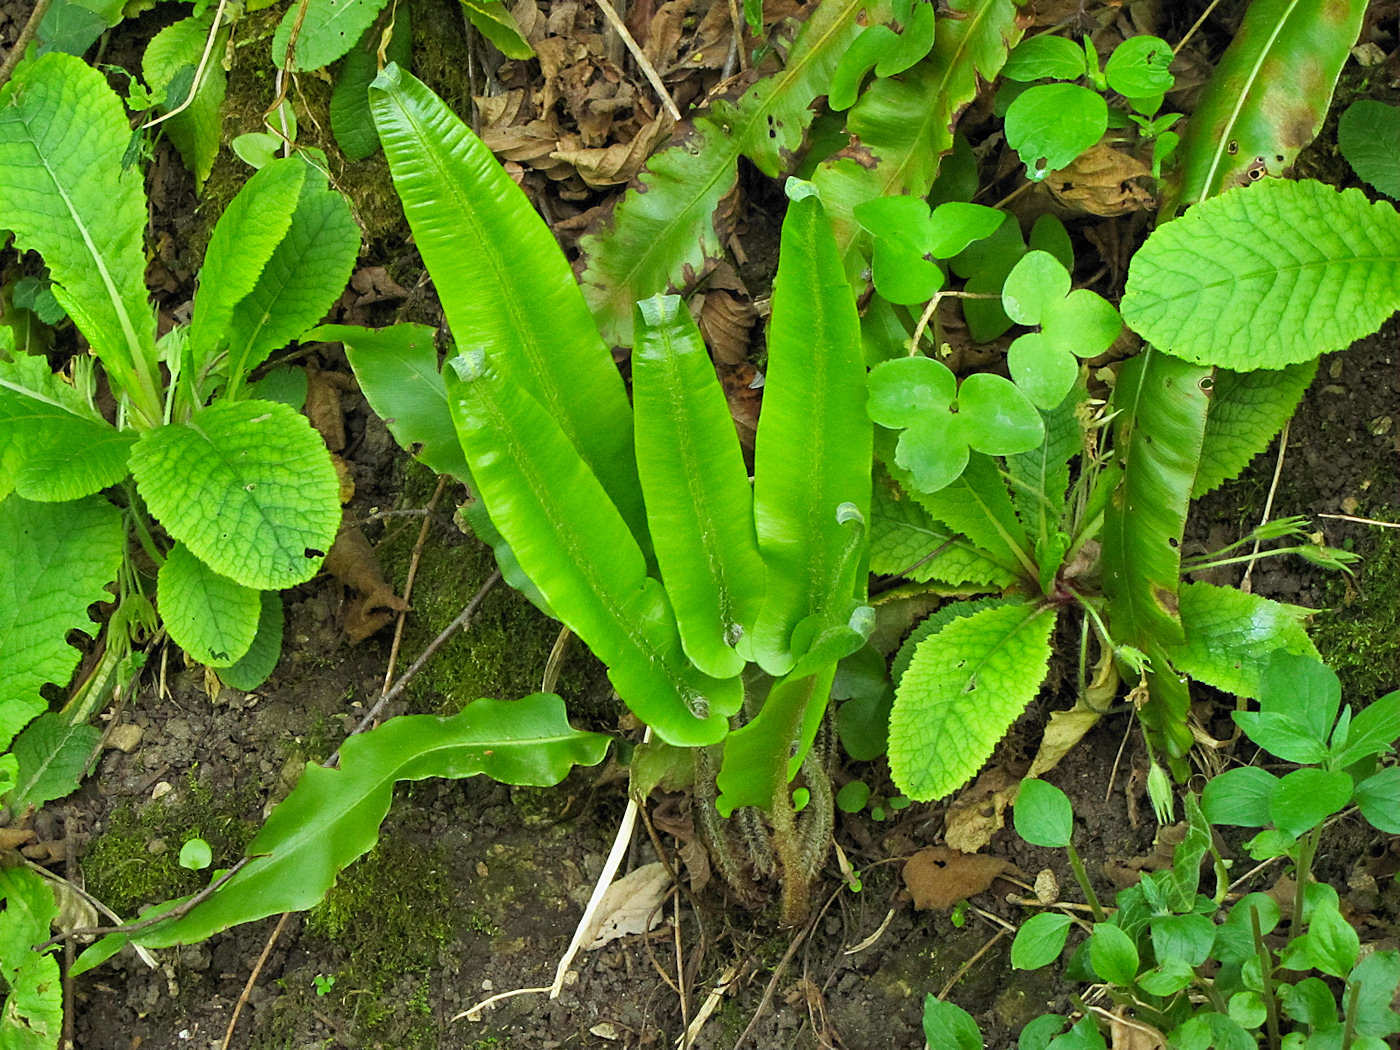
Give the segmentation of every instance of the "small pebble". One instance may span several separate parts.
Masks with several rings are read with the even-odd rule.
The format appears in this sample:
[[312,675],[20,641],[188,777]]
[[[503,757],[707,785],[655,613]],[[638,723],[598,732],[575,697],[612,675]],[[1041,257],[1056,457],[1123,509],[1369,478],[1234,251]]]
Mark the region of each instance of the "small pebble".
[[106,746],[126,754],[132,754],[140,744],[143,734],[143,728],[133,723],[124,723],[115,727],[108,736]]
[[152,800],[157,800],[169,794],[173,791],[173,787],[168,781],[160,781],[153,787],[151,796]]

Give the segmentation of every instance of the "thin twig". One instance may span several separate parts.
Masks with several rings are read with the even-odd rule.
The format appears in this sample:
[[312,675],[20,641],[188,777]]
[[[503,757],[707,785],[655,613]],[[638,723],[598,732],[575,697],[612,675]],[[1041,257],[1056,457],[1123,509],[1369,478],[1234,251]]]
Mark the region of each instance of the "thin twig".
[[16,66],[32,41],[50,6],[52,0],[37,0],[35,6],[0,69],[0,87],[8,82]]
[[954,986],[970,969],[1008,933],[1007,929],[999,928],[995,934],[976,952],[961,965],[942,987],[936,997],[939,1001],[943,1001]]
[[616,11],[608,0],[595,0],[606,19],[621,38],[672,119],[678,122],[682,119],[679,111],[654,66],[637,43]]
[[381,692],[387,692],[390,688],[406,621],[407,611],[434,511],[446,487],[448,475],[439,476],[437,485],[424,511],[425,515],[417,540],[413,549],[407,572],[402,598],[405,608],[398,613]]
[[1327,519],[1344,521],[1357,524],[1361,524],[1385,528],[1400,529],[1400,523],[1384,521],[1351,515],[1343,514],[1319,513],[1318,517]]
[[744,43],[744,22],[740,12],[738,0],[729,0],[728,4],[731,18],[732,29],[740,71],[747,74],[749,68],[749,62]]
[[733,1050],[740,1050],[754,1030],[767,1007],[786,968],[804,941],[814,928],[816,921],[815,916],[793,939],[775,968],[752,1018],[735,1043]]
[[[1271,517],[1273,504],[1279,485],[1289,437],[1289,423],[1285,422],[1279,437],[1279,447],[1276,459],[1275,467],[1262,516],[1260,520],[1260,527],[1268,523]],[[1238,589],[1247,594],[1251,592],[1251,581],[1253,569],[1257,561],[1257,557],[1262,541],[1256,538],[1250,554],[1250,558]]]
[[283,912],[262,950],[236,1003],[221,1046],[221,1050],[229,1050],[234,1032],[243,1007],[247,1002],[258,977],[290,917],[291,912]]
[[188,93],[180,105],[160,116],[141,125],[140,130],[145,130],[158,125],[183,112],[192,105],[200,89],[219,31],[222,26],[222,18],[228,0],[219,0],[200,60],[196,68],[194,78]]
[[1176,45],[1173,49],[1173,56],[1179,54],[1181,50],[1201,27],[1220,2],[1220,0],[1212,0],[1200,16]]

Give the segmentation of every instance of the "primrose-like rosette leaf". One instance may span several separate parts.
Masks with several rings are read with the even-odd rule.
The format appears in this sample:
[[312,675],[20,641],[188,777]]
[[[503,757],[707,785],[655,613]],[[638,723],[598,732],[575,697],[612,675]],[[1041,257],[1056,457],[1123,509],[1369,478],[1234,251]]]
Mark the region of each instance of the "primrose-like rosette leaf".
[[17,761],[16,787],[5,802],[14,812],[23,814],[31,807],[38,807],[51,800],[64,798],[77,789],[103,733],[98,727],[85,724],[71,724],[66,717],[53,712],[44,712],[13,741],[12,752]]
[[1400,307],[1400,214],[1386,201],[1371,202],[1357,189],[1338,191],[1319,182],[1268,179],[1202,202],[1178,219],[1158,227],[1132,259],[1121,309],[1126,322],[1155,347],[1190,361],[1242,371],[1283,368],[1347,346],[1374,331]]
[[1287,422],[1316,374],[1318,361],[1312,360],[1276,370],[1259,369],[1237,372],[1222,368],[1215,371],[1199,464],[1191,494],[1193,498],[1199,498],[1242,472],[1254,457],[1264,450]]
[[956,619],[920,644],[898,686],[890,723],[889,758],[893,779],[904,795],[921,802],[945,797],[968,781],[990,756],[995,745],[1038,692],[1049,660],[1049,635],[1056,619],[1053,610],[1014,602]]
[[439,777],[457,779],[482,774],[511,785],[552,786],[562,780],[575,765],[593,765],[602,760],[610,739],[601,734],[576,730],[569,725],[562,699],[542,692],[516,701],[476,700],[454,717],[419,715],[395,717],[374,730],[349,738],[341,748],[339,769],[309,764],[292,793],[274,809],[246,852],[252,859],[207,899],[180,918],[151,927],[133,939],[149,948],[198,942],[228,927],[278,913],[312,907],[329,890],[338,872],[374,847],[397,781]]
[[1027,177],[1033,181],[1043,180],[1049,173],[1066,167],[1100,140],[1107,128],[1108,118],[1107,103],[1099,93],[1077,85],[1060,83],[1033,86],[1021,93],[1006,110],[1005,131],[1008,145],[1016,149],[1027,169]]
[[339,484],[325,444],[306,419],[284,404],[264,401],[219,402],[194,414],[188,422],[171,424],[144,433],[133,450],[130,461],[140,494],[168,532],[216,572],[254,590],[279,589],[305,581],[315,574],[335,538],[340,522]]
[[917,582],[937,581],[954,586],[967,583],[984,584],[1000,587],[1009,585],[1017,575],[991,560],[967,538],[935,521],[922,506],[907,494],[899,493],[887,479],[875,485],[872,509],[870,548],[870,568],[873,573],[902,575]]
[[248,651],[257,633],[261,614],[259,592],[218,574],[180,543],[168,553],[157,579],[157,601],[162,620],[173,640],[194,660],[212,667],[227,667],[239,661]]

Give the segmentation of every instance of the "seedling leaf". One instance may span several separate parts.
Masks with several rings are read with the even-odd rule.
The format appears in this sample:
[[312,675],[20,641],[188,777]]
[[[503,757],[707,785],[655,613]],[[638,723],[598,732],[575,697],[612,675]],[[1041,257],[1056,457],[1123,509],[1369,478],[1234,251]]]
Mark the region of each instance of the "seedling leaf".
[[1033,181],[1041,180],[1052,171],[1063,169],[1100,140],[1107,129],[1108,115],[1107,105],[1102,95],[1078,85],[1058,83],[1032,86],[1013,100],[1006,113],[1005,130],[1008,145],[1016,149],[1027,169],[1027,177]]
[[1014,969],[1033,970],[1049,964],[1059,958],[1064,948],[1072,920],[1067,914],[1053,912],[1043,912],[1032,917],[1022,924],[1013,941],[1011,952],[1011,964]]
[[1014,823],[1018,835],[1027,842],[1049,848],[1064,848],[1070,844],[1073,831],[1073,811],[1070,801],[1061,789],[1040,779],[1031,778],[1022,781],[1013,810]]

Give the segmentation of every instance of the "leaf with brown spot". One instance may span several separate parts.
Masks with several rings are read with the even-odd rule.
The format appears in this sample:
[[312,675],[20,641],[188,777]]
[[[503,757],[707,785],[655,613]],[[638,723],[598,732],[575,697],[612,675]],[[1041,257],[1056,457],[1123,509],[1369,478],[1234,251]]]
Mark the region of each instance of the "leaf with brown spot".
[[981,854],[967,854],[942,846],[931,846],[919,851],[905,864],[902,875],[905,884],[912,896],[916,910],[950,911],[958,902],[988,890],[997,877],[1005,873],[1011,866],[1007,860]]

